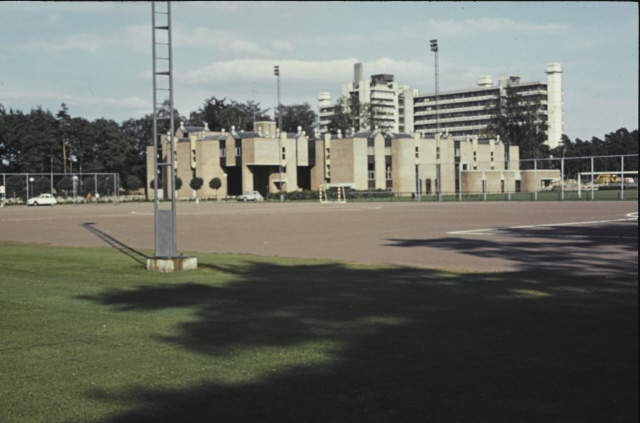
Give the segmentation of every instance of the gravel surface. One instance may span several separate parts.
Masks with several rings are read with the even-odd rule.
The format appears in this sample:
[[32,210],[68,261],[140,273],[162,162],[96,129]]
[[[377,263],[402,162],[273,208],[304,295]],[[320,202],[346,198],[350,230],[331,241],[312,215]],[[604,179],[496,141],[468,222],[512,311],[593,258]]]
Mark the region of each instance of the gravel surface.
[[[178,203],[178,248],[180,252],[246,253],[260,255],[327,259],[417,267],[472,271],[548,271],[575,274],[638,277],[638,247],[637,202],[608,202],[418,203],[359,203],[337,204],[302,203]],[[8,207],[0,210],[0,241],[17,241],[72,246],[112,246],[154,250],[153,203],[123,205],[94,205],[42,207]]]

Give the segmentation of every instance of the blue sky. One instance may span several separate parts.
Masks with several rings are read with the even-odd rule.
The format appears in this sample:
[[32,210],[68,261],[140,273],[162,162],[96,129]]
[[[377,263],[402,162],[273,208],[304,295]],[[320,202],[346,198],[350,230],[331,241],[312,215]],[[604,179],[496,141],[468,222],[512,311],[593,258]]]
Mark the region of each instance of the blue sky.
[[[439,39],[440,92],[475,87],[479,76],[491,75],[495,84],[500,73],[520,74],[524,81],[546,80],[546,64],[556,62],[563,64],[564,132],[572,138],[600,137],[621,127],[638,129],[638,7],[637,3],[595,2],[517,2],[457,3],[399,2],[290,3],[270,2],[173,2],[172,9],[175,107],[184,115],[201,107],[205,99],[215,96],[240,101],[254,100],[271,109],[277,104],[277,86],[272,66],[280,65],[282,104],[309,103],[317,111],[318,92],[331,92],[333,102],[340,96],[342,82],[352,81],[354,63],[363,62],[365,77],[379,73],[392,73],[399,84],[418,89],[422,93],[434,92],[434,55],[429,48],[429,39]],[[55,113],[65,101],[71,115],[94,119],[102,117],[120,122],[152,112],[151,3],[70,2],[1,2],[0,7],[0,105],[25,111],[40,106]]]

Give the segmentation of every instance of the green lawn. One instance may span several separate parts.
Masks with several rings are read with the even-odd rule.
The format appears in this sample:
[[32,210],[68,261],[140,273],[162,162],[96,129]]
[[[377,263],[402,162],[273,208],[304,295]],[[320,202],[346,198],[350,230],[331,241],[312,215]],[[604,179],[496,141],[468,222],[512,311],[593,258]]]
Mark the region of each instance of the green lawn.
[[170,274],[145,272],[137,254],[109,248],[69,248],[0,242],[0,422],[405,422],[638,421],[638,312],[637,279],[624,280],[525,273],[462,273],[360,265],[323,261],[231,255],[198,254],[199,270]]

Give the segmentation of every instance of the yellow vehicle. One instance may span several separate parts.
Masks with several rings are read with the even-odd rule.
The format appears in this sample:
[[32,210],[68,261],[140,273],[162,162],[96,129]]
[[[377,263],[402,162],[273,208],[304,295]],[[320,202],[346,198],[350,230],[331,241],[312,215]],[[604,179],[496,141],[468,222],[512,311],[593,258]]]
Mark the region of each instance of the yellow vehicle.
[[614,182],[620,182],[621,180],[622,179],[614,175],[606,174],[599,174],[596,179],[596,183],[600,185],[605,185]]

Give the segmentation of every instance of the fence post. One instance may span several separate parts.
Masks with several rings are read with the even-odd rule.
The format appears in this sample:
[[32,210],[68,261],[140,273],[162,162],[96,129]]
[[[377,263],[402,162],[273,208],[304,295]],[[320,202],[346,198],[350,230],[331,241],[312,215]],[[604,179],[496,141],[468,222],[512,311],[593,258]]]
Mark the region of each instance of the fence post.
[[534,197],[536,201],[537,199],[537,182],[538,184],[537,175],[537,159],[534,158]]
[[483,180],[483,201],[486,201],[486,185],[487,187],[486,178],[486,162],[483,161],[483,172],[482,176]]
[[507,198],[510,202],[511,199],[510,182],[510,156],[509,159],[507,161]]
[[564,156],[563,159],[561,161],[561,200],[564,200]]
[[624,200],[624,156],[621,156],[621,199]]
[[26,182],[26,190],[25,205],[29,206],[28,205],[29,191],[29,174],[26,174],[25,180]]
[[593,202],[594,198],[594,158],[595,157],[591,156],[591,199]]
[[462,184],[461,175],[462,163],[459,162],[458,165],[458,201],[462,201]]

